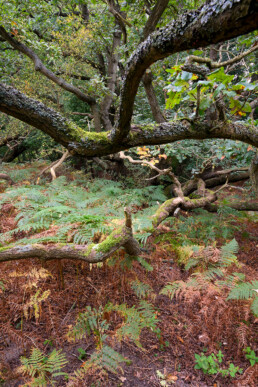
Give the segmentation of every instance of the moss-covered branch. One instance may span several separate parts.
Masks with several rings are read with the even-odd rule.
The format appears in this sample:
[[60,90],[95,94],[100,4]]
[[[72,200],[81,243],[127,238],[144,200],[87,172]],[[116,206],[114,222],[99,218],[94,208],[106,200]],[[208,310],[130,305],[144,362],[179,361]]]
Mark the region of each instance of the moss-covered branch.
[[92,263],[103,262],[117,250],[122,247],[124,248],[129,255],[137,256],[140,252],[140,248],[138,242],[133,237],[132,228],[127,226],[131,224],[129,212],[126,209],[126,225],[113,231],[102,243],[87,245],[87,246],[71,244],[51,244],[47,245],[39,244],[18,245],[18,246],[11,245],[0,248],[0,262],[23,259],[38,258],[45,261],[55,259],[63,259],[78,260]]

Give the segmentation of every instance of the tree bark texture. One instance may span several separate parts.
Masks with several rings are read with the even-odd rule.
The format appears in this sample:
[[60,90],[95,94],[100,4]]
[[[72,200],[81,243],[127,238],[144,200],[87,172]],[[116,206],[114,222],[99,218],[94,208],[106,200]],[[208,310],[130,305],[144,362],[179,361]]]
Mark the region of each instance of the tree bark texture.
[[[257,28],[258,16],[257,2],[253,0],[211,0],[197,10],[183,14],[176,20],[149,35],[146,40],[141,43],[128,60],[122,85],[119,111],[118,112],[116,122],[110,131],[102,133],[87,132],[58,113],[39,102],[31,99],[11,87],[0,84],[0,111],[12,116],[41,130],[66,147],[70,153],[88,156],[98,156],[111,154],[126,149],[137,146],[162,144],[187,139],[223,138],[243,141],[254,146],[258,146],[258,129],[252,126],[234,122],[195,120],[191,125],[185,121],[177,121],[155,125],[131,126],[131,121],[135,97],[142,77],[148,67],[157,61],[175,53],[194,48],[204,47],[224,41],[255,30]],[[0,33],[12,46],[31,58],[35,64],[35,68],[65,89],[75,94],[80,99],[94,107],[96,103],[94,98],[86,95],[72,85],[59,78],[45,67],[34,52],[11,36],[1,27]],[[100,127],[99,121],[95,118],[96,130]],[[158,1],[159,5],[166,5],[164,1]],[[93,115],[97,117],[97,109],[93,111]],[[114,82],[111,78],[112,88]]]
[[0,262],[23,259],[39,258],[43,260],[60,259],[65,259],[85,261],[85,262],[92,263],[103,262],[122,246],[129,255],[136,256],[140,254],[140,248],[138,242],[133,237],[130,219],[130,216],[127,211],[126,222],[125,226],[113,231],[103,242],[86,246],[70,244],[62,245],[50,244],[46,245],[40,244],[32,244],[13,246],[7,246],[0,249]]

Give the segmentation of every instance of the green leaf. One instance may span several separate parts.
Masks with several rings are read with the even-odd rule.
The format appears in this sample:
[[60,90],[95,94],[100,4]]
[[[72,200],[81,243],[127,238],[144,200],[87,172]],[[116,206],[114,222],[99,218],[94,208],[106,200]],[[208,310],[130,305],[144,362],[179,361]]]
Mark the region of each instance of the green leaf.
[[209,80],[213,80],[217,82],[220,82],[226,85],[231,82],[234,78],[234,75],[227,75],[224,71],[224,67],[221,67],[221,68],[215,71],[208,76],[208,77]]

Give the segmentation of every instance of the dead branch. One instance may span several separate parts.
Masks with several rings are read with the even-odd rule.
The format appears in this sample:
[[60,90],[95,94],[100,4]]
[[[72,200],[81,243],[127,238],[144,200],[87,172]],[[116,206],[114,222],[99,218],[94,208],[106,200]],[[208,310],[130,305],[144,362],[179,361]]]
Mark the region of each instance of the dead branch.
[[248,50],[245,51],[239,55],[232,58],[226,61],[222,62],[215,62],[211,60],[213,59],[206,57],[201,57],[193,55],[188,56],[186,60],[186,64],[190,64],[194,62],[204,64],[206,64],[210,70],[228,66],[240,61],[241,60],[245,57],[258,49],[258,41],[256,41],[254,45]]
[[10,185],[13,185],[14,183],[14,182],[9,175],[2,173],[0,173],[0,180],[7,180]]
[[181,186],[181,184],[170,168],[162,170],[157,167],[150,162],[146,160],[136,160],[134,159],[130,156],[125,155],[123,151],[122,151],[118,153],[120,158],[123,159],[127,159],[130,163],[135,164],[139,164],[144,166],[148,166],[159,174],[155,177],[163,175],[168,175],[171,179],[173,181],[174,185],[173,189],[176,196],[181,197],[185,196],[184,195]]
[[[258,203],[256,202],[249,202],[243,201],[245,202],[232,202],[229,204],[226,206],[239,211],[258,211]],[[209,203],[203,208],[206,210],[210,212],[217,212],[221,206],[219,205],[221,204],[215,204]]]
[[103,262],[122,246],[129,255],[136,256],[140,254],[141,252],[138,242],[133,237],[131,215],[129,211],[125,207],[125,225],[115,230],[101,243],[88,245],[87,246],[71,244],[67,244],[64,246],[56,244],[50,244],[46,245],[42,244],[28,244],[23,246],[21,245],[16,246],[12,245],[1,248],[0,253],[0,262],[23,259],[38,258],[45,261],[55,259],[66,259],[86,262],[91,263]]
[[66,151],[62,156],[59,161],[54,164],[50,169],[50,170],[52,177],[52,181],[56,179],[56,175],[55,172],[56,168],[58,168],[64,161],[66,159],[70,156],[69,153],[69,151]]
[[66,159],[69,157],[70,157],[69,151],[66,151],[59,160],[56,160],[49,165],[43,169],[41,171],[37,176],[35,180],[36,180],[36,184],[39,184],[40,177],[46,172],[50,169],[51,174],[52,178],[52,182],[56,177],[56,176],[55,172],[56,168],[60,166],[64,161]]

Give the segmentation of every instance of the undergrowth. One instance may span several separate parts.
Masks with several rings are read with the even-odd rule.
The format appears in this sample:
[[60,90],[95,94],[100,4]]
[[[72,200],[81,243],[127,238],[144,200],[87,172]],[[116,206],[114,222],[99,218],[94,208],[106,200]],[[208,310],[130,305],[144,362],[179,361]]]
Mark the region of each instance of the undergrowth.
[[[0,279],[0,288],[5,314],[0,319],[1,336],[4,347],[8,352],[8,343],[13,342],[23,350],[19,368],[15,368],[15,378],[22,377],[26,385],[58,385],[62,386],[97,385],[109,385],[109,379],[115,378],[124,381],[124,368],[134,367],[129,348],[133,348],[143,354],[153,353],[158,359],[166,348],[184,365],[180,352],[187,358],[191,373],[201,371],[194,371],[194,353],[184,351],[194,341],[200,355],[196,354],[197,368],[208,374],[240,378],[242,385],[248,380],[252,387],[257,358],[252,347],[253,334],[252,327],[258,312],[257,282],[238,258],[239,246],[234,236],[241,229],[246,218],[226,208],[218,214],[209,214],[203,210],[169,219],[157,230],[152,230],[151,217],[157,207],[157,203],[166,200],[161,187],[126,188],[122,183],[97,179],[80,185],[80,179],[70,182],[63,176],[53,182],[42,185],[25,184],[8,189],[0,196],[0,205],[9,207],[10,216],[15,216],[16,222],[12,228],[0,234],[0,245],[38,243],[65,243],[86,244],[100,241],[115,228],[124,222],[123,206],[129,206],[132,210],[135,237],[144,245],[146,253],[139,257],[130,257],[122,251],[116,253],[101,265],[53,261],[42,265],[36,263],[31,268],[31,262],[13,264],[5,263]],[[159,383],[177,379],[177,374],[159,371],[160,363],[154,373],[159,375]],[[78,345],[84,355],[69,370],[70,352],[78,352]],[[239,359],[246,362],[246,369],[241,377],[237,374],[240,370]],[[7,368],[4,363],[0,371],[0,377],[3,381],[8,380],[4,372]],[[225,367],[222,363],[222,352],[225,353]],[[234,357],[232,362],[226,350]]]

